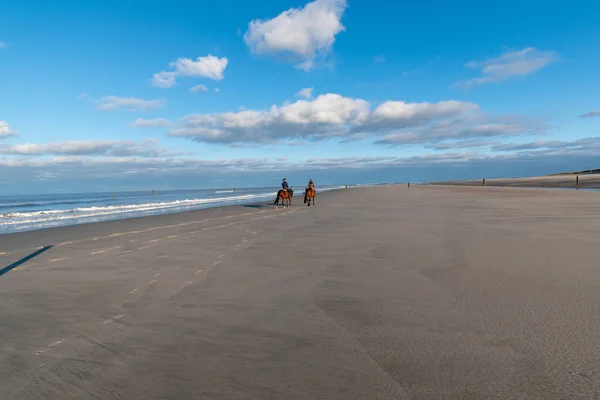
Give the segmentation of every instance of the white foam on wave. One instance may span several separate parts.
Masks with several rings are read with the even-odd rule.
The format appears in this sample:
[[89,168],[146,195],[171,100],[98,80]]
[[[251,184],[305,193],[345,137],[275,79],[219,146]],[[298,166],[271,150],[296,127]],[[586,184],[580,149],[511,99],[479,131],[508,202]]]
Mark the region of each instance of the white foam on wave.
[[130,204],[110,206],[104,206],[82,207],[71,209],[28,212],[17,212],[0,215],[0,223],[4,226],[56,222],[63,220],[78,219],[84,220],[87,219],[95,219],[112,216],[117,217],[124,214],[131,214],[140,215],[190,209],[212,204],[222,204],[224,205],[239,202],[246,202],[274,196],[277,193],[266,193],[264,194],[252,194],[236,196],[179,200],[168,202],[162,202],[139,204]]
[[[79,207],[47,210],[39,210],[23,212],[13,212],[0,214],[0,234],[5,233],[84,223],[94,222],[152,215],[178,212],[204,208],[262,201],[273,199],[277,195],[276,191],[251,194],[232,195],[212,198],[208,197],[184,199],[169,201],[147,203],[93,206],[85,207],[86,199],[80,202]],[[344,189],[345,185],[317,188],[317,192],[326,192],[334,190]],[[212,193],[234,193],[234,190],[221,190]],[[297,192],[302,196],[303,188]]]

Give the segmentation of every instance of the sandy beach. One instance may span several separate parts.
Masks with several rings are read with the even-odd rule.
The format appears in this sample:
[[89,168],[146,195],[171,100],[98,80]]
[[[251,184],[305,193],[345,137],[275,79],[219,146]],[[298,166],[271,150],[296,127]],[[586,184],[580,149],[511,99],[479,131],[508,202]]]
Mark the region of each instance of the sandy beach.
[[2,399],[514,399],[591,399],[600,397],[600,317],[600,271],[596,249],[600,248],[600,196],[595,192],[486,187],[424,186],[386,186],[318,194],[315,207],[305,207],[299,198],[290,210],[262,205],[230,207],[59,228],[0,236],[0,387]]

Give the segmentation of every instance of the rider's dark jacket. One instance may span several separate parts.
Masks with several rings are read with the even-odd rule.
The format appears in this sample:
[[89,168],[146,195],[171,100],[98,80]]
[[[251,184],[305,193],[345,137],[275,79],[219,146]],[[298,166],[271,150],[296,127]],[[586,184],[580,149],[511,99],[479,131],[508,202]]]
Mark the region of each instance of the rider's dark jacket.
[[282,188],[287,190],[288,189],[289,189],[288,183],[285,181],[283,181],[282,184]]

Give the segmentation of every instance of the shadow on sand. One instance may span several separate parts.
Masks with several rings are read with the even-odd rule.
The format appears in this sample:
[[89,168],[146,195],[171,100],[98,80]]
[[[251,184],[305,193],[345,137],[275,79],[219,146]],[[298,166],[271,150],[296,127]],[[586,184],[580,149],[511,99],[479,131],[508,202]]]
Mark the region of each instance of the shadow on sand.
[[51,246],[45,246],[42,248],[17,261],[0,270],[0,276],[1,276],[9,272],[15,268],[16,268],[30,260],[52,248],[53,246],[49,245]]

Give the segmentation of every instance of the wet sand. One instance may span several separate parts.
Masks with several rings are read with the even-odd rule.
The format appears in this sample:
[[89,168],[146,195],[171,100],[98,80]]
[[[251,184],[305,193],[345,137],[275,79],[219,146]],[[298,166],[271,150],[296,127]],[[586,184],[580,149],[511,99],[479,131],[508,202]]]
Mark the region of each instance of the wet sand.
[[[0,269],[14,265],[0,277],[0,390],[2,399],[546,399],[593,399],[600,395],[600,269],[597,256],[600,245],[600,198],[598,193],[539,189],[389,186],[319,194],[314,208],[297,205],[289,209],[266,207],[232,207],[38,231],[0,237]],[[13,264],[45,245],[54,246],[22,264]]]

